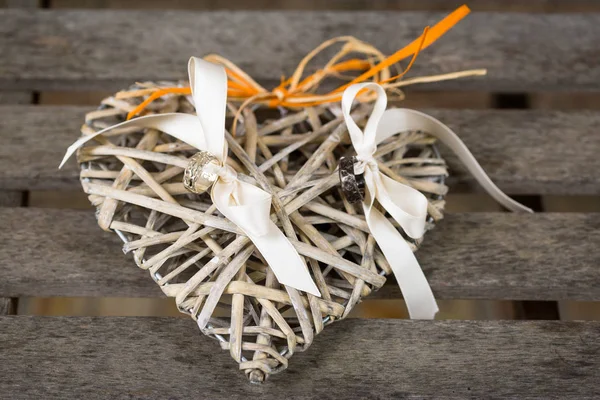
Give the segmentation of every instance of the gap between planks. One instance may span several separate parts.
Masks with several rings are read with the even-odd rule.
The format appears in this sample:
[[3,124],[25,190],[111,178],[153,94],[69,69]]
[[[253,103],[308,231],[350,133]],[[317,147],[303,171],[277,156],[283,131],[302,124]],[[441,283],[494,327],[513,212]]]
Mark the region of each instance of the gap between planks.
[[15,298],[8,298],[0,297],[0,316],[3,315],[13,315],[17,314],[17,306],[18,300]]
[[271,399],[294,398],[434,398],[597,398],[599,394],[600,362],[598,355],[600,336],[600,322],[524,321],[417,321],[395,320],[346,320],[327,327],[308,350],[295,356],[291,361],[289,371],[273,377],[263,385],[249,385],[243,373],[235,368],[227,352],[217,352],[218,342],[198,335],[193,320],[171,318],[101,318],[22,317],[0,317],[0,355],[4,373],[0,383],[0,392],[7,398],[57,398],[66,399],[97,398],[128,399],[141,396],[145,398],[193,398],[201,388],[203,398],[260,398]]

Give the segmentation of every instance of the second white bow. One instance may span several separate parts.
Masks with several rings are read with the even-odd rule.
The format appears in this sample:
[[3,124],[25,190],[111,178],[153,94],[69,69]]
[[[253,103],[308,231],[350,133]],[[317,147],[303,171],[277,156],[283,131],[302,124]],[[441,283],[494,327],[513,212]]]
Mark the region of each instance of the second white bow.
[[[366,187],[363,208],[368,227],[390,265],[400,287],[411,318],[420,319],[433,319],[438,310],[437,304],[424,274],[408,243],[394,226],[374,205],[376,199],[411,239],[418,239],[425,233],[428,199],[419,191],[407,185],[398,182],[381,173],[374,155],[377,149],[377,144],[397,133],[415,130],[421,130],[439,139],[454,151],[458,157],[488,193],[501,204],[513,211],[532,211],[508,197],[493,183],[464,144],[452,130],[434,118],[418,111],[403,109],[394,109],[386,110],[387,100],[385,90],[377,83],[360,83],[348,87],[343,94],[342,103],[342,110],[351,140],[357,154],[356,174],[364,174]],[[368,120],[363,132],[351,117],[350,113],[354,99],[364,89],[374,89],[378,94],[372,113]]]

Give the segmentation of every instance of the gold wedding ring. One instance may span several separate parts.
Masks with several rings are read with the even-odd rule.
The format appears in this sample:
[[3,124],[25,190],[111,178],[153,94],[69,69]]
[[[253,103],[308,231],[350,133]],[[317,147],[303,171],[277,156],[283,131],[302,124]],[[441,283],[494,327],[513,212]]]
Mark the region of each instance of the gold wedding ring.
[[193,193],[199,194],[205,192],[218,178],[217,169],[220,165],[219,160],[212,154],[206,151],[200,151],[190,158],[188,165],[184,171],[183,182],[185,188]]

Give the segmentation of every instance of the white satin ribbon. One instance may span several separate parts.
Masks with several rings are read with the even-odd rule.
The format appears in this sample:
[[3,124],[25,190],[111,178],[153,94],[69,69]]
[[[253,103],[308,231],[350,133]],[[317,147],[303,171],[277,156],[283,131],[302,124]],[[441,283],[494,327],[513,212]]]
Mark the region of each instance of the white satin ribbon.
[[238,180],[236,171],[226,164],[228,148],[225,139],[225,125],[227,90],[227,78],[224,68],[195,57],[189,59],[188,70],[193,99],[197,114],[172,113],[143,116],[107,128],[88,136],[82,137],[69,147],[59,168],[85,143],[95,137],[113,129],[124,127],[153,128],[166,133],[200,150],[206,150],[219,159],[221,165],[217,170],[219,177],[212,186],[211,197],[218,210],[227,218],[234,223],[249,237],[265,259],[280,283],[320,297],[320,292],[312,279],[305,263],[292,244],[270,218],[271,202],[271,195],[258,187]]
[[[342,109],[345,121],[359,162],[356,166],[355,173],[364,173],[366,187],[363,205],[366,221],[370,230],[394,272],[408,309],[410,317],[416,319],[433,319],[439,309],[430,287],[418,262],[407,242],[387,218],[374,207],[375,198],[400,226],[410,238],[417,239],[424,235],[427,215],[427,198],[418,190],[398,182],[381,173],[373,156],[377,149],[377,144],[397,133],[412,130],[421,130],[439,139],[453,150],[487,192],[502,205],[513,211],[532,211],[511,199],[493,183],[464,144],[452,130],[434,118],[418,111],[403,109],[394,109],[386,110],[387,100],[385,90],[377,83],[360,83],[348,87],[343,94]],[[372,89],[379,92],[374,107],[363,132],[351,117],[350,113],[353,101],[362,89]]]

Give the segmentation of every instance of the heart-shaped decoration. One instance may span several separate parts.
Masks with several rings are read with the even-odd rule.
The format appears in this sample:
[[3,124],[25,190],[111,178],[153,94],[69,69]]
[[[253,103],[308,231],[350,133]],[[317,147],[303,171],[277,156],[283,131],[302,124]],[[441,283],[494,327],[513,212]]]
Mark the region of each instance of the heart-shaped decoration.
[[[124,242],[124,252],[131,253],[138,267],[147,270],[166,295],[175,298],[179,310],[197,320],[204,334],[217,339],[253,382],[262,382],[268,375],[284,370],[294,352],[305,350],[327,324],[346,317],[359,301],[381,287],[392,270],[369,230],[362,208],[348,202],[342,193],[337,167],[339,159],[355,155],[341,108],[338,103],[294,110],[280,108],[279,112],[260,106],[245,109],[235,137],[228,135],[227,164],[235,170],[240,180],[253,184],[266,182],[272,195],[277,224],[307,263],[310,273],[320,292],[319,297],[280,284],[264,257],[244,234],[226,225],[208,193],[194,194],[187,190],[182,180],[186,166],[198,150],[160,130],[135,127],[117,128],[98,136],[77,151],[82,187],[97,210],[99,227],[117,233]],[[428,199],[426,230],[442,217],[447,170],[434,145],[436,139],[421,131],[407,131],[393,135],[380,143],[375,158],[387,176],[421,191]],[[128,113],[141,102],[148,89],[171,84],[150,82],[129,88],[130,96],[110,97],[102,101],[101,107],[87,115],[81,133],[85,137],[125,120]],[[148,107],[149,114],[181,113],[195,114],[190,95],[166,96]],[[373,103],[363,103],[352,109],[352,119],[364,127],[373,107]],[[230,129],[236,106],[229,103],[226,128]],[[407,237],[407,241],[414,252],[421,242]]]
[[[452,149],[487,192],[506,208],[516,211],[531,211],[500,192],[456,134],[441,122],[416,110],[387,109],[386,89],[397,94],[397,88],[420,80],[397,82],[410,68],[417,55],[470,12],[464,5],[388,58],[372,46],[348,36],[328,39],[305,56],[291,76],[269,92],[233,63],[217,55],[189,59],[189,83],[147,82],[103,100],[101,107],[87,115],[80,139],[69,148],[63,162],[77,150],[82,186],[97,209],[99,227],[118,234],[140,268],[147,270],[167,296],[175,298],[178,309],[194,318],[204,334],[216,338],[253,382],[262,382],[269,375],[285,369],[294,352],[306,350],[326,325],[347,316],[356,304],[385,283],[387,275],[394,272],[412,318],[432,319],[438,310],[433,294],[414,254],[427,230],[443,217],[446,165],[434,145],[436,138]],[[304,78],[304,69],[310,60],[336,42],[345,44],[322,68]],[[316,90],[325,78],[341,78],[346,71],[360,74],[331,92],[321,94]],[[481,69],[426,78],[431,81],[485,74]],[[396,76],[390,67],[408,57],[413,57],[405,70]],[[343,59],[351,52],[361,54],[363,58]],[[145,109],[145,116],[126,121]],[[355,97],[361,101],[353,108]]]

